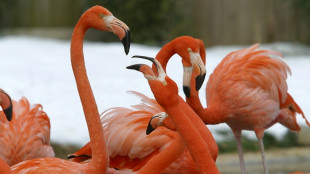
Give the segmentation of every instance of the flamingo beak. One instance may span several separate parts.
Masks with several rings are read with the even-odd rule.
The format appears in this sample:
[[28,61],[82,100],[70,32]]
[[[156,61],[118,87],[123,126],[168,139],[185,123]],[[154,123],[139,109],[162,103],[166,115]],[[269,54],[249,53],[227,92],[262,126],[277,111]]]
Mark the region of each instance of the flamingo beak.
[[155,65],[157,72],[157,74],[148,66],[144,64],[137,64],[126,67],[128,69],[133,69],[139,71],[143,73],[145,78],[149,80],[157,80],[161,82],[162,84],[166,86],[167,84],[166,78],[166,74],[164,70],[158,60],[155,59],[151,57],[135,55],[131,58],[138,58],[145,59],[150,61]]
[[153,132],[156,128],[155,129],[152,125],[152,121],[154,117],[152,117],[149,122],[147,126],[146,133],[146,135],[148,135]]
[[187,98],[190,98],[191,82],[192,75],[193,73],[198,76],[195,77],[195,88],[197,92],[201,87],[204,81],[206,74],[206,70],[203,62],[201,58],[199,53],[193,52],[191,48],[188,48],[188,53],[189,51],[192,67],[184,67],[183,70],[184,71],[183,76],[183,90]]
[[126,55],[128,55],[130,47],[131,40],[130,39],[130,30],[125,30],[125,37],[121,40],[124,47],[124,48]]
[[148,135],[156,129],[157,127],[162,125],[165,118],[168,116],[166,112],[161,112],[159,113],[158,113],[151,118],[148,124],[146,131],[146,135]]
[[8,108],[3,110],[5,114],[8,121],[11,121],[12,119],[12,103],[9,108],[8,106]]
[[206,70],[203,62],[199,53],[192,52],[192,51],[189,47],[188,51],[190,55],[191,62],[193,66],[193,70],[195,74],[197,74],[196,78],[195,79],[196,84],[195,89],[198,90],[200,89],[204,81],[206,74]]
[[10,97],[7,93],[0,89],[0,102],[1,106],[3,109],[4,114],[5,114],[8,121],[11,121],[12,119],[12,111],[13,107],[12,106],[12,102]]
[[206,73],[205,73],[203,74],[202,74],[196,77],[196,91],[197,91],[201,88],[203,83],[205,79]]
[[130,37],[130,30],[128,26],[125,23],[113,16],[110,17],[113,19],[109,20],[111,19],[106,20],[110,22],[112,31],[115,35],[117,35],[122,42],[123,46],[124,46],[124,50],[127,56],[128,52],[129,54],[131,40]]
[[143,66],[143,64],[136,64],[128,66],[125,68],[135,70],[137,71],[140,71],[141,66]]

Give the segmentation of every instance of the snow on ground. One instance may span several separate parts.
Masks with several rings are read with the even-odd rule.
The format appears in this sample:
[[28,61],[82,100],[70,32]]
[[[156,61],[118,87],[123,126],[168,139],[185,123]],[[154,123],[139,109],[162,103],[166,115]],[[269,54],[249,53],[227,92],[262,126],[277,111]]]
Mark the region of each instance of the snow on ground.
[[[87,128],[72,72],[70,58],[70,41],[38,38],[23,36],[7,36],[5,37],[0,37],[0,70],[1,74],[0,76],[1,88],[5,90],[16,100],[24,96],[33,104],[38,103],[42,104],[45,112],[49,115],[51,122],[51,138],[53,142],[82,145],[89,140]],[[153,97],[146,80],[139,72],[128,70],[124,67],[136,63],[147,63],[143,60],[135,60],[130,58],[134,55],[142,55],[154,57],[159,50],[159,47],[154,47],[132,44],[130,52],[126,57],[121,43],[113,43],[91,42],[84,42],[84,53],[88,74],[96,99],[99,111],[100,112],[112,107],[124,106],[127,107],[133,104],[137,104],[140,101],[125,91],[134,90]],[[310,84],[308,81],[310,73],[310,51],[309,47],[293,43],[275,43],[261,46],[263,48],[279,50],[285,55],[285,61],[291,68],[292,72],[292,76],[288,78],[289,91],[303,110],[306,116],[310,119]],[[207,49],[207,75],[209,75],[226,54],[232,51],[246,47],[244,46],[218,46]],[[168,75],[177,82],[180,87],[182,84],[182,67],[180,59],[177,55],[168,64],[167,71]],[[267,130],[280,136],[287,130],[278,124]],[[213,126],[208,126],[212,131],[229,128],[224,124]],[[304,124],[303,119],[299,115],[298,122]],[[201,98],[205,98],[204,90],[201,93]],[[184,97],[182,89],[179,94]],[[205,89],[206,81],[202,88]],[[215,134],[216,139],[220,138]]]

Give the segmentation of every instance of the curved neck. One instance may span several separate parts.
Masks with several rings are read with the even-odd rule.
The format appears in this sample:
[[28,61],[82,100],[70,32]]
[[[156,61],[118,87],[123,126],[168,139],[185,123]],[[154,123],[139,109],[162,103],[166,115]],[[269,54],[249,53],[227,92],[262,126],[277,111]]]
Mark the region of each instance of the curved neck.
[[83,42],[84,36],[88,28],[84,26],[80,19],[73,32],[71,44],[71,63],[77,86],[84,113],[88,128],[90,139],[92,151],[92,161],[88,164],[91,166],[98,169],[107,170],[108,162],[108,154],[106,148],[103,131],[96,102],[88,79],[86,71],[85,66],[83,51]]
[[[171,41],[170,43],[167,44],[163,46],[161,50],[160,50],[156,56],[156,58],[162,66],[165,71],[166,71],[166,67],[169,60],[176,52],[174,48],[174,46]],[[153,70],[157,70],[156,69],[154,65],[152,66]]]
[[203,121],[206,124],[218,124],[223,122],[221,114],[222,114],[222,110],[221,112],[220,107],[215,107],[211,105],[215,103],[210,103],[209,101],[209,104],[207,108],[204,108],[199,97],[199,91],[196,91],[194,87],[195,83],[193,76],[191,79],[191,89],[190,98],[186,97],[186,102],[196,113]]
[[196,113],[202,120],[206,125],[211,124],[215,124],[224,123],[223,118],[221,110],[217,107],[211,106],[204,108],[201,103],[199,98],[198,95],[194,95],[196,96],[191,96],[190,98],[186,98],[186,102]]

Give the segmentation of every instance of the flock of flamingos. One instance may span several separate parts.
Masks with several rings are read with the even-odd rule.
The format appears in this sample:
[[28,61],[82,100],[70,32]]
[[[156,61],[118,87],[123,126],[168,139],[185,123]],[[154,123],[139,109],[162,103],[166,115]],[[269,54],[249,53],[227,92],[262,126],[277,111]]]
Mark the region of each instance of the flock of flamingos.
[[[269,173],[265,158],[263,140],[264,130],[274,124],[279,123],[293,131],[301,130],[296,120],[296,113],[301,114],[309,127],[310,125],[301,109],[287,91],[288,87],[286,82],[287,74],[291,74],[289,66],[281,60],[282,55],[276,51],[264,50],[258,50],[259,44],[230,53],[224,58],[211,75],[207,83],[206,92],[207,108],[202,107],[199,97],[199,90],[202,85],[206,74],[205,63],[205,48],[202,41],[188,36],[183,36],[176,38],[164,46],[154,58],[142,56],[133,56],[133,58],[145,59],[152,62],[152,67],[145,64],[137,64],[126,67],[142,73],[147,80],[155,98],[151,99],[140,93],[132,92],[144,102],[128,108],[112,108],[99,115],[96,103],[86,72],[83,51],[83,41],[86,31],[90,28],[112,32],[122,41],[126,55],[129,51],[130,45],[130,31],[127,25],[112,15],[110,11],[100,6],[94,6],[86,11],[79,20],[74,29],[71,44],[71,63],[87,124],[90,138],[90,142],[74,154],[70,154],[67,160],[56,158],[50,143],[50,126],[49,119],[39,104],[30,105],[27,99],[23,98],[18,101],[11,100],[6,92],[0,89],[0,104],[3,109],[0,113],[0,173],[130,173],[153,174],[165,173],[169,174],[196,173],[215,174],[220,173],[216,165],[216,160],[219,152],[218,147],[210,131],[205,125],[212,124],[226,123],[234,133],[236,140],[239,154],[241,173],[246,173],[241,143],[241,130],[253,130],[258,138],[262,157],[264,173]],[[169,60],[174,54],[178,54],[182,59],[183,69],[183,90],[186,96],[186,102],[178,94],[178,88],[176,84],[165,72],[166,66]]]

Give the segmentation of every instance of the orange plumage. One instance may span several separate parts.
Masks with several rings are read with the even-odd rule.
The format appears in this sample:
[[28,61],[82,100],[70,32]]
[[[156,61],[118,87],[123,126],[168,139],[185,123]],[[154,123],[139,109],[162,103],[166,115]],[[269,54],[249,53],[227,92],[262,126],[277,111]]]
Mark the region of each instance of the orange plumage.
[[[164,111],[162,107],[155,100],[137,92],[132,91],[129,93],[133,93],[141,99],[141,103],[136,105],[132,105],[132,108],[125,108],[119,107],[110,109],[101,114],[103,128],[105,135],[107,147],[109,150],[110,162],[109,167],[116,168],[121,170],[128,169],[139,172],[153,157],[157,155],[169,146],[177,137],[177,132],[163,127],[157,129],[151,135],[146,135],[145,132],[149,121],[153,115]],[[166,168],[162,173],[198,173],[197,169],[189,153],[186,149],[178,159]],[[70,156],[74,162],[82,162],[91,159],[91,149],[89,143],[78,151]]]
[[[212,149],[210,149],[208,144],[200,133],[198,128],[202,126],[205,127],[204,123],[200,119],[200,122],[191,122],[194,117],[199,117],[192,111],[190,111],[190,108],[178,94],[178,88],[176,84],[168,77],[159,62],[155,59],[144,57],[140,57],[142,58],[150,60],[155,64],[156,70],[157,71],[153,71],[149,66],[141,64],[133,65],[126,68],[133,69],[142,72],[147,80],[153,93],[155,97],[157,102],[164,108],[171,119],[174,123],[177,131],[181,136],[183,140],[179,140],[180,143],[184,141],[191,154],[200,173],[219,173],[214,160],[211,154]],[[161,161],[165,162],[164,157]],[[188,107],[188,110],[184,109]]]
[[30,105],[29,101],[24,97],[17,101],[13,101],[13,119],[9,122],[2,116],[3,112],[0,113],[0,153],[0,157],[10,166],[11,166],[25,160],[29,159],[45,157],[54,157],[54,152],[50,144],[50,122],[49,118],[46,113],[42,110],[42,106],[39,104]]
[[92,149],[92,161],[88,163],[78,163],[57,158],[41,158],[24,161],[11,167],[14,172],[19,173],[102,173],[115,172],[108,169],[108,156],[105,144],[104,136],[97,107],[86,72],[83,51],[83,42],[84,36],[88,28],[95,28],[104,31],[111,31],[121,39],[125,49],[126,54],[128,53],[130,44],[129,35],[129,29],[127,25],[113,16],[112,13],[103,7],[99,6],[94,6],[86,11],[81,17],[75,27],[73,32],[71,44],[71,59],[72,67],[84,112],[85,117],[88,128]]
[[[141,94],[138,95],[143,98],[142,99],[143,104],[133,106],[134,110],[126,108],[114,108],[105,112],[103,118],[103,127],[107,141],[110,157],[110,167],[114,167],[120,169],[130,169],[134,171],[144,171],[148,164],[153,163],[161,153],[165,147],[161,142],[168,144],[177,143],[177,133],[174,129],[168,131],[165,127],[158,130],[162,134],[154,133],[148,136],[145,135],[145,131],[148,123],[152,116],[164,110],[161,107],[155,100],[147,98]],[[183,76],[184,86],[188,88],[192,72],[200,72],[201,74],[194,74],[197,86],[201,85],[205,71],[200,55],[202,55],[205,59],[205,49],[202,41],[188,36],[182,36],[173,40],[165,45],[156,56],[156,59],[163,64],[163,69],[165,69],[168,62],[172,55],[177,54],[181,56],[184,70]],[[185,173],[191,173],[198,172],[190,156],[187,148],[183,154],[178,158],[168,167],[162,172],[167,173],[180,173],[181,170]],[[80,162],[90,160],[91,149],[89,144],[87,144],[77,152],[69,156],[72,160]],[[218,152],[217,146],[209,130],[203,125],[203,130],[202,135],[207,142],[214,160],[216,159]],[[164,135],[170,137],[164,141],[160,140]],[[135,155],[131,154],[133,150],[136,154]],[[138,139],[139,144],[134,143]],[[137,149],[142,149],[139,151],[135,150]]]
[[[294,113],[302,113],[302,111],[287,92],[288,87],[286,81],[287,73],[291,73],[287,64],[279,58],[283,56],[278,52],[265,50],[257,50],[260,45],[256,44],[248,48],[232,52],[225,57],[210,76],[206,89],[207,108],[202,108],[197,91],[191,90],[191,97],[187,98],[189,104],[202,119],[207,124],[227,123],[231,128],[236,138],[239,152],[241,167],[241,172],[245,173],[241,144],[241,130],[253,130],[260,142],[261,149],[265,172],[268,173],[265,161],[262,137],[263,139],[264,130],[276,123],[279,122],[292,130],[299,130]],[[284,110],[289,108],[289,112]],[[310,125],[308,121],[306,120],[307,124]]]

